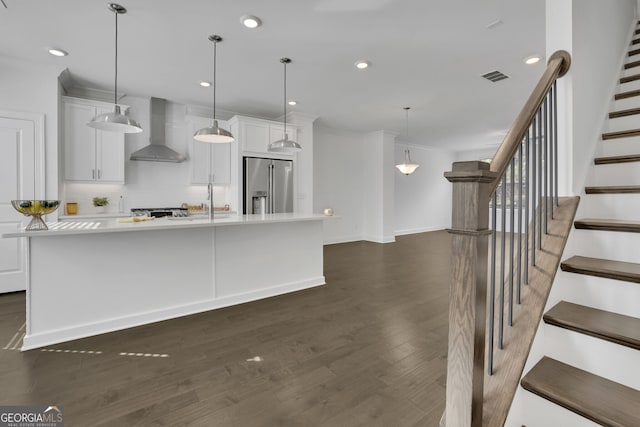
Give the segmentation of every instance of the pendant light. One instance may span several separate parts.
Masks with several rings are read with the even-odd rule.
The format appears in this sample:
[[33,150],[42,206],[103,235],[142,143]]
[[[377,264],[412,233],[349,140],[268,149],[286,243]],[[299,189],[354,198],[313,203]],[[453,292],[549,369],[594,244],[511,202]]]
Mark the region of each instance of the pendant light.
[[396,165],[396,168],[402,173],[406,175],[412,174],[419,166],[419,165],[411,162],[410,156],[409,145],[408,141],[409,137],[409,120],[408,115],[410,107],[403,107],[406,112],[406,131],[407,147],[405,150],[405,154],[404,163]]
[[283,101],[284,109],[284,135],[283,139],[270,143],[268,149],[271,152],[291,154],[301,151],[302,147],[296,142],[288,139],[286,124],[286,107],[287,103],[286,90],[286,68],[287,64],[291,63],[291,58],[281,58],[280,61],[284,66],[284,103]]
[[218,122],[216,119],[216,70],[217,48],[217,43],[222,42],[223,39],[218,35],[211,35],[207,38],[214,44],[213,67],[213,116],[211,126],[199,129],[194,135],[194,139],[201,142],[214,143],[229,143],[234,141],[234,136],[228,131],[218,126]]
[[126,14],[127,10],[122,6],[115,3],[108,3],[108,9],[114,13],[115,17],[115,71],[114,94],[114,108],[113,112],[100,114],[94,117],[87,125],[93,128],[106,131],[125,133],[138,133],[143,131],[138,122],[122,114],[118,104],[117,87],[118,65],[118,14]]

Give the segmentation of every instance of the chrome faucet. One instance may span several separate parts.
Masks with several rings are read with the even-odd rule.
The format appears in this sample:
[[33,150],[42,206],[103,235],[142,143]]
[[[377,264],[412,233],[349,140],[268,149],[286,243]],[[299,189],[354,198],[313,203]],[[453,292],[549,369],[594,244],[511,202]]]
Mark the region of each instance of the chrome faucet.
[[207,199],[209,202],[209,220],[212,220],[213,218],[214,205],[213,198],[213,187],[212,183],[209,183],[207,189],[208,194]]

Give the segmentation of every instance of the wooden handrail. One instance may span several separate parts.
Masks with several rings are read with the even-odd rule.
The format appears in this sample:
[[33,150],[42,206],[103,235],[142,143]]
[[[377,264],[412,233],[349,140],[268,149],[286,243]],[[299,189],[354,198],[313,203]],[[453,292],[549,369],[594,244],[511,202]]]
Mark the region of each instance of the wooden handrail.
[[[451,238],[452,280],[450,291],[448,360],[447,365],[446,410],[443,420],[447,427],[483,427],[485,347],[487,310],[488,236],[495,232],[489,229],[489,211],[490,199],[510,165],[516,163],[514,157],[525,142],[525,137],[544,102],[544,115],[548,112],[545,100],[556,80],[567,72],[572,58],[566,51],[557,51],[550,58],[545,71],[495,155],[490,165],[481,161],[455,162],[451,171],[443,174],[453,184]],[[538,146],[540,151],[550,140],[557,142],[556,136],[545,135],[543,142],[536,141],[537,135],[534,128],[532,148]],[[542,188],[535,191],[535,174],[533,184],[535,199],[542,198]],[[511,223],[514,224],[514,204],[512,200]],[[549,162],[545,151],[545,169]],[[535,200],[527,196],[527,205]],[[541,219],[537,229],[540,238]],[[527,137],[526,148],[528,154],[529,141]],[[512,170],[511,179],[512,184],[515,176]],[[519,164],[523,163],[521,150]],[[531,212],[537,212],[534,204]],[[538,217],[543,212],[538,208]],[[545,187],[549,183],[545,176]],[[545,222],[547,217],[545,201]],[[506,198],[504,188],[502,198]],[[536,262],[532,256],[532,266]],[[557,154],[553,157],[557,163]],[[557,112],[555,105],[552,112]]]
[[[568,72],[571,62],[571,57],[569,53],[563,50],[555,52],[549,59],[547,64],[547,68],[505,137],[502,143],[495,154],[491,163],[490,170],[497,173],[499,178],[503,175],[508,167],[512,159],[517,152],[521,144],[523,139],[543,101],[556,79],[563,76]],[[493,185],[492,191],[500,184],[498,179]]]

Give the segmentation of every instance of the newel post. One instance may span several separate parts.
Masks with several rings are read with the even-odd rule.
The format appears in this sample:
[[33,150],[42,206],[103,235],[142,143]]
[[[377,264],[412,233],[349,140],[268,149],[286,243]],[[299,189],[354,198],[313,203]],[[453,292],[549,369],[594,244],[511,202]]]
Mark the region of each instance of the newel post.
[[488,262],[489,204],[493,183],[497,177],[496,173],[490,171],[488,163],[477,161],[455,162],[451,172],[446,172],[445,177],[453,184],[452,225],[450,230],[452,246],[452,279],[450,291],[448,355],[446,394],[446,427],[482,427],[485,345],[486,295]]

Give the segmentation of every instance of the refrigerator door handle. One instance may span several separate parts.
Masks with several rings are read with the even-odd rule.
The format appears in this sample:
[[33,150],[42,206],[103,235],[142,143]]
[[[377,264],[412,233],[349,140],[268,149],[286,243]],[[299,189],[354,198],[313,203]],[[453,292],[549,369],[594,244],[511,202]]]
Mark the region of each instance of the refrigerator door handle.
[[274,193],[273,195],[274,187],[274,166],[271,162],[271,164],[269,164],[269,171],[268,194],[268,206],[267,213],[273,213],[274,209]]

